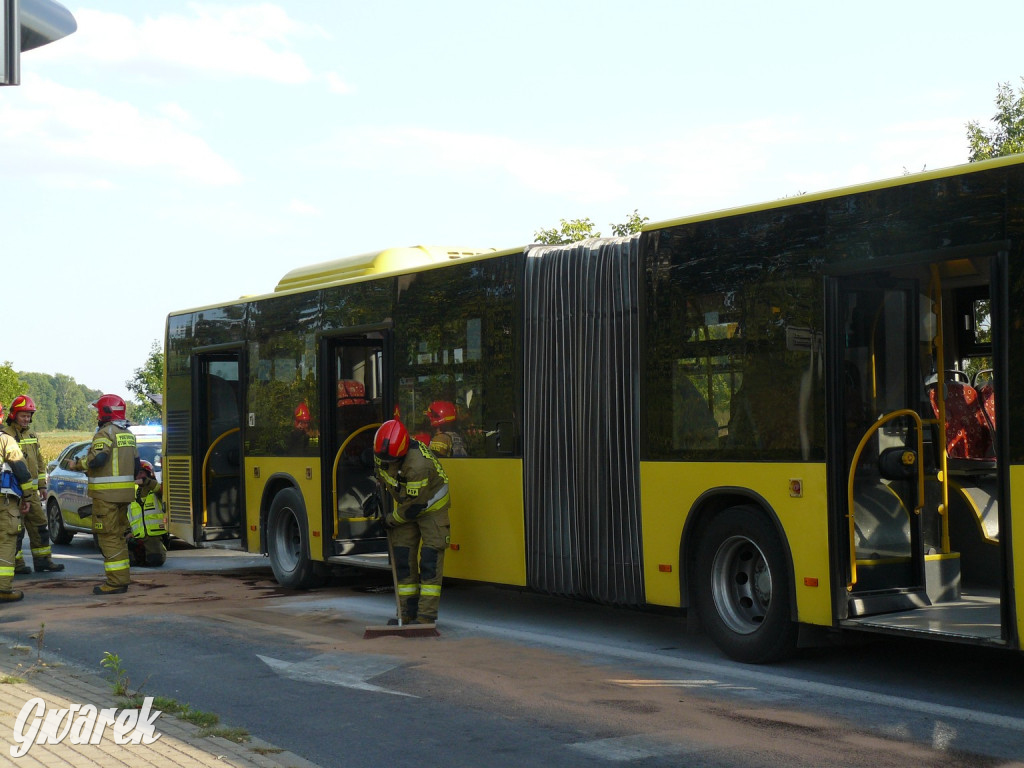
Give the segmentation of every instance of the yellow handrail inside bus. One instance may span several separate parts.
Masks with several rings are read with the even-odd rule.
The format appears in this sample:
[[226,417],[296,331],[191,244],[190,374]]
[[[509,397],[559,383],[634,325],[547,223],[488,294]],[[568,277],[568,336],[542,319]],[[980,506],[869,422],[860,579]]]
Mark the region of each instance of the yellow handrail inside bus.
[[947,555],[950,551],[948,511],[948,473],[946,423],[944,346],[943,327],[943,308],[941,286],[941,278],[938,265],[932,264],[931,269],[932,279],[930,289],[933,306],[933,313],[936,318],[936,334],[933,342],[936,350],[936,402],[938,411],[939,459],[939,480],[941,491],[941,501],[938,511],[941,522],[941,552]]
[[204,457],[202,465],[202,501],[203,525],[207,525],[207,468],[213,451],[217,444],[229,435],[240,431],[240,427],[236,427],[226,431],[216,438],[211,444]]
[[337,476],[337,471],[341,456],[354,437],[370,429],[376,429],[380,427],[382,423],[373,423],[364,426],[352,432],[341,445],[334,460],[332,468],[332,513],[334,520],[334,533],[333,538],[337,540],[338,530],[338,510],[337,505],[338,499]]
[[850,578],[847,586],[848,592],[852,590],[857,581],[854,492],[854,481],[860,456],[871,437],[879,428],[890,421],[903,416],[911,417],[917,425],[917,470],[918,492],[913,514],[920,515],[924,502],[923,439],[923,428],[922,421],[918,413],[911,409],[900,409],[881,416],[866,432],[858,444],[852,459],[848,481],[847,512],[849,522]]

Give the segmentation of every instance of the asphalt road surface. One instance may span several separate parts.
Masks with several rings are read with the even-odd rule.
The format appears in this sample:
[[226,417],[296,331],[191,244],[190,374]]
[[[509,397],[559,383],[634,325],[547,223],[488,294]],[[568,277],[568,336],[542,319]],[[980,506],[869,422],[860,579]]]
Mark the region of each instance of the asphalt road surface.
[[278,589],[265,558],[236,552],[175,548],[163,569],[135,569],[129,594],[98,599],[90,590],[102,577],[102,563],[89,537],[77,536],[70,546],[53,548],[66,572],[17,578],[26,600],[0,607],[0,633],[5,641],[32,645],[41,628],[46,652],[98,673],[104,652],[117,653],[135,691],[177,699],[323,766],[559,767],[564,766],[1024,766],[1024,656],[966,646],[874,638],[805,651],[788,663],[760,668],[730,662],[679,616],[615,609],[498,587],[445,582],[439,638],[363,637],[365,626],[383,624],[395,611],[387,573],[343,570],[327,587],[305,593]]

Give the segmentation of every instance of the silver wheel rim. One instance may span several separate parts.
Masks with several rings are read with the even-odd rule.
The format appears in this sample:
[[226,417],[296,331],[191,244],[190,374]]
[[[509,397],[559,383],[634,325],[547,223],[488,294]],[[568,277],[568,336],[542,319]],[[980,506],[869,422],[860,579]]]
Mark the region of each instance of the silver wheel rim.
[[278,563],[287,572],[294,571],[299,563],[302,543],[296,518],[293,512],[290,508],[281,509],[273,534]]
[[713,562],[711,578],[711,590],[718,614],[731,631],[746,635],[757,631],[763,624],[771,601],[772,589],[772,577],[768,563],[763,553],[754,541],[742,536],[732,536],[719,547]]

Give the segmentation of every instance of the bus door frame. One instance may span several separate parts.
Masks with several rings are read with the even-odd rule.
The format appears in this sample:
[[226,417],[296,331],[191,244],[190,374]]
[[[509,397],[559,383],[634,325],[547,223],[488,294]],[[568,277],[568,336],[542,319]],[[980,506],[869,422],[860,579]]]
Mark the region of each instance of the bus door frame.
[[320,437],[321,477],[323,502],[321,509],[323,531],[332,533],[324,536],[325,558],[332,555],[336,514],[334,492],[334,461],[339,447],[337,422],[334,416],[337,406],[337,379],[334,367],[334,351],[341,346],[371,346],[370,342],[378,341],[382,355],[381,372],[382,416],[383,420],[391,419],[396,402],[392,360],[394,348],[393,323],[380,323],[319,332],[317,336],[319,361]]
[[[204,495],[204,466],[206,455],[211,447],[206,430],[202,423],[209,395],[206,384],[209,362],[233,361],[237,364],[238,382],[236,396],[238,412],[239,446],[244,446],[246,438],[245,394],[247,378],[246,342],[232,342],[195,348],[191,355],[192,401],[192,455],[194,462],[192,473],[193,540],[187,543],[198,544],[207,540],[206,535]],[[238,537],[242,549],[248,550],[248,530],[246,508],[244,450],[240,450],[238,466],[238,494],[237,515]]]
[[[920,405],[914,396],[915,382],[921,379],[918,362],[920,306],[918,296],[922,288],[915,280],[889,277],[874,264],[862,270],[844,270],[827,273],[825,280],[827,354],[826,358],[828,453],[830,555],[833,590],[833,614],[837,621],[849,618],[852,592],[847,589],[852,571],[847,489],[851,467],[848,462],[846,441],[844,387],[846,355],[845,318],[840,316],[840,308],[845,306],[843,296],[859,289],[903,292],[907,297],[903,343],[905,347],[906,390],[903,394],[904,408],[918,412]],[[912,583],[893,587],[894,594],[873,599],[872,613],[914,608],[916,594],[923,594],[926,589],[921,517],[910,510],[910,547]],[[869,413],[869,421],[873,423],[878,414]]]

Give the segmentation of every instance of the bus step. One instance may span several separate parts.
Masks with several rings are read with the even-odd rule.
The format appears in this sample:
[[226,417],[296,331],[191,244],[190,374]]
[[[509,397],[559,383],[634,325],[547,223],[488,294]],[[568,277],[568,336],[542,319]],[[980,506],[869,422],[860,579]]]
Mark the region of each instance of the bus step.
[[924,590],[912,589],[896,589],[850,595],[848,606],[848,614],[850,618],[903,611],[929,606],[931,603]]
[[327,559],[328,563],[383,570],[390,570],[390,564],[387,552],[374,553],[347,555],[338,555],[332,556]]

